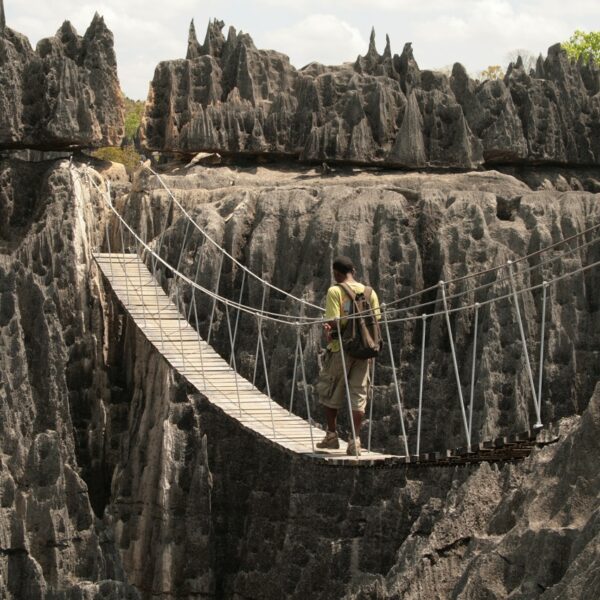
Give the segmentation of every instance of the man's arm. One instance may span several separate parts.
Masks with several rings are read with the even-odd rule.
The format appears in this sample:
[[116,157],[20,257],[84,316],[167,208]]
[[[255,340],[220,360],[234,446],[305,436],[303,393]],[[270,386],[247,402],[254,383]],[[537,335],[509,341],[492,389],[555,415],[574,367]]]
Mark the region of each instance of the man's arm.
[[323,325],[329,342],[330,340],[332,331],[336,326],[336,319],[341,316],[341,289],[337,286],[333,286],[328,289],[326,300],[325,313],[324,318],[328,320]]
[[375,316],[378,321],[381,319],[381,313],[379,300],[377,294],[374,289],[372,290],[370,302],[371,303],[371,307]]

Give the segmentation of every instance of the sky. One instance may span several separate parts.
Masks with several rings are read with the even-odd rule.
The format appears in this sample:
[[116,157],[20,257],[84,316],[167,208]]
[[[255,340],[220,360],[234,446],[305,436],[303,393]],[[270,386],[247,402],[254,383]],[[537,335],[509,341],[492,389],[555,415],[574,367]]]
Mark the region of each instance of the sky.
[[331,64],[353,61],[367,50],[371,27],[375,27],[377,50],[383,53],[386,32],[390,37],[392,53],[400,54],[405,43],[412,41],[414,56],[422,69],[440,69],[460,61],[473,76],[490,65],[507,66],[511,54],[520,49],[535,55],[546,52],[549,45],[567,40],[575,30],[600,31],[600,0],[474,0],[239,0],[26,0],[4,0],[7,26],[28,36],[34,47],[41,38],[53,35],[65,19],[70,21],[82,36],[96,11],[102,15],[114,35],[120,81],[126,96],[145,100],[155,67],[159,61],[185,57],[190,19],[194,19],[199,40],[202,44],[209,19],[217,18],[225,22],[225,36],[230,25],[251,35],[258,48],[275,49],[288,55],[293,65],[299,68],[313,61]]

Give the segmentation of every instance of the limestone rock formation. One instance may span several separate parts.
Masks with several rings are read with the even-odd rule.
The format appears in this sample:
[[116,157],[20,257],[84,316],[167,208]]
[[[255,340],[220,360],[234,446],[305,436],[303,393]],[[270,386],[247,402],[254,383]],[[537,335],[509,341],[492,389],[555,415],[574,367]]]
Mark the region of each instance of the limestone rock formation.
[[0,148],[31,148],[50,150],[73,147],[93,147],[119,144],[123,135],[123,102],[118,79],[112,34],[107,28],[102,17],[96,14],[84,36],[80,37],[67,20],[53,37],[41,40],[34,51],[26,37],[5,26],[3,5],[1,0],[2,18],[0,25]]
[[[299,598],[405,598],[486,597],[559,598],[567,593],[578,599],[600,591],[594,575],[597,543],[598,473],[593,458],[598,453],[600,422],[597,351],[600,328],[595,293],[599,276],[591,274],[551,288],[544,408],[544,421],[565,416],[557,443],[538,450],[524,463],[449,469],[335,471],[282,454],[222,416],[199,394],[187,396],[181,381],[160,362],[144,338],[126,325],[118,344],[125,349],[122,360],[132,399],[126,440],[128,451],[117,460],[113,482],[114,501],[107,505],[127,571],[146,593],[224,597]],[[410,293],[444,277],[455,277],[539,248],[599,221],[598,196],[584,192],[531,191],[517,179],[492,172],[460,175],[331,175],[326,180],[313,173],[194,167],[185,174],[165,174],[166,181],[205,229],[253,270],[294,293],[317,303],[329,285],[329,260],[336,251],[349,252],[362,266],[360,275],[377,286],[385,300]],[[524,426],[530,408],[513,308],[506,300],[482,315],[475,421],[480,436],[485,437]],[[441,318],[433,322],[427,340],[427,404],[424,435],[427,444],[460,443],[459,407],[447,401],[455,397],[445,328]],[[178,260],[186,223],[167,211],[169,199],[152,178],[141,174],[123,205],[124,216],[154,237],[166,223],[171,225],[162,242],[162,256],[172,263]],[[391,375],[383,358],[377,376],[374,440],[377,447],[398,452],[399,425],[389,387]],[[266,345],[272,389],[283,402],[288,400],[293,338],[284,328],[266,326]],[[409,433],[414,434],[420,330],[398,328],[403,399],[409,413]],[[189,236],[181,267],[190,271],[197,253],[202,251],[201,285],[214,287],[219,259],[196,234]],[[256,323],[241,316],[239,364],[251,375]],[[453,321],[461,365],[468,371],[472,314]],[[596,243],[546,268],[557,276],[568,265],[590,264],[600,259]],[[539,323],[540,297],[524,297],[523,308],[529,341],[534,347]],[[226,265],[219,290],[226,295],[239,293],[240,275]],[[317,362],[313,352],[320,340],[318,332],[307,337],[309,377],[313,381]],[[227,355],[225,315],[218,314],[216,345]],[[209,318],[210,302],[200,302],[201,331]],[[273,294],[267,308],[282,311],[287,303]],[[260,290],[249,287],[246,302],[260,302]],[[523,283],[538,280],[523,270]],[[164,274],[164,286],[172,288],[172,278]]]
[[203,45],[198,42],[193,21],[190,27],[187,59],[163,62],[156,67],[143,123],[143,143],[151,150],[189,154],[205,151],[233,155],[275,155],[310,161],[332,161],[402,167],[474,168],[483,163],[542,163],[592,166],[600,164],[600,98],[599,94],[600,71],[596,65],[570,62],[559,44],[550,48],[547,59],[539,61],[535,72],[525,73],[521,60],[510,66],[504,81],[473,81],[462,66],[456,63],[451,77],[418,68],[410,42],[399,55],[392,55],[389,37],[383,55],[378,54],[373,31],[367,54],[340,66],[325,66],[314,62],[297,71],[282,53],[257,49],[249,35],[230,29],[225,39],[222,21],[210,21]]
[[[599,339],[598,273],[594,269],[550,288],[543,407],[544,422],[564,417],[558,442],[538,451],[524,463],[454,469],[331,470],[282,453],[243,430],[188,387],[135,328],[92,267],[91,250],[102,245],[107,218],[100,196],[70,179],[65,162],[31,164],[4,160],[0,167],[0,533],[0,596],[15,600],[22,598],[112,600],[159,597],[368,598],[494,597],[555,598],[599,593],[593,570],[597,543],[597,490]],[[332,172],[325,178],[313,172],[193,166],[163,175],[168,184],[211,235],[256,272],[309,300],[320,302],[330,281],[329,262],[334,252],[346,251],[361,264],[361,276],[377,286],[385,300],[537,249],[599,222],[599,195],[580,191],[532,190],[519,179],[495,172],[439,175]],[[474,429],[480,439],[523,428],[532,421],[531,405],[512,306],[507,300],[482,312]],[[429,328],[426,408],[422,444],[429,449],[461,444],[460,420],[444,321],[437,317]],[[186,226],[154,179],[139,174],[129,191],[124,184],[114,199],[127,219],[155,243],[166,223],[161,255],[176,264]],[[409,435],[414,435],[420,329],[411,325],[394,328]],[[378,449],[401,450],[399,421],[384,360],[377,371],[373,442]],[[267,326],[265,343],[275,397],[287,403],[293,360],[288,331]],[[192,233],[182,258],[182,268],[189,272],[196,252],[203,252],[201,284],[214,287],[219,259]],[[546,277],[600,260],[597,243],[587,235],[588,246],[545,266]],[[472,313],[453,319],[460,364],[468,371],[472,336]],[[239,363],[246,374],[252,369],[257,323],[241,317]],[[539,294],[525,295],[522,308],[529,341],[536,347],[541,309]],[[315,378],[319,332],[306,337],[309,378]],[[239,272],[225,266],[221,293],[239,294]],[[226,324],[219,310],[214,341],[225,354]],[[205,330],[211,303],[200,302],[200,328]],[[273,294],[268,300],[269,309],[286,310],[287,302]],[[458,283],[450,291],[469,290],[468,301],[479,297],[470,284]],[[243,300],[260,302],[260,290],[251,286]],[[519,271],[522,284],[539,281],[523,267]],[[161,272],[167,291],[173,278]]]
[[[598,196],[585,192],[532,191],[517,179],[496,173],[436,176],[405,174],[333,176],[313,182],[276,176],[264,169],[253,178],[224,167],[208,169],[197,167],[186,176],[166,176],[166,182],[182,196],[201,224],[254,272],[267,276],[274,284],[318,305],[330,284],[329,263],[337,251],[351,255],[362,268],[360,275],[377,288],[386,302],[447,280],[504,263],[516,252],[520,257],[600,222]],[[482,358],[477,370],[478,386],[486,396],[475,407],[474,423],[481,441],[495,433],[523,430],[532,425],[531,399],[521,361],[520,341],[514,309],[508,300],[493,306],[479,317],[485,335],[478,340]],[[545,393],[544,412],[550,420],[580,411],[593,392],[596,356],[587,349],[590,334],[598,325],[591,291],[599,280],[590,273],[578,302],[563,306],[562,299],[573,287],[567,279],[549,291],[555,317],[547,337],[546,374],[554,373]],[[464,445],[457,399],[451,406],[445,400],[449,389],[456,389],[443,317],[439,316],[428,326],[428,379],[423,438],[432,450]],[[409,429],[414,436],[419,372],[420,324],[413,322],[392,330],[399,340],[405,403],[409,408]],[[377,405],[374,439],[387,451],[402,452],[399,425],[388,362],[383,357],[377,377],[382,395]],[[143,174],[123,208],[129,221],[156,235],[168,217],[149,212],[149,206],[168,205],[168,198],[152,179]],[[294,333],[265,325],[270,364],[288,365],[271,373],[270,388],[287,397],[294,356],[288,352]],[[458,315],[453,325],[465,383],[469,379],[472,345],[472,311]],[[240,350],[237,362],[252,377],[256,323],[242,315],[238,336]],[[524,302],[528,334],[534,347],[539,337],[541,298],[538,291]],[[185,236],[185,222],[176,220],[163,239],[163,250],[173,265],[179,261],[179,243]],[[212,289],[217,278],[218,258],[212,254],[204,259],[199,282]],[[227,266],[220,283],[222,291],[234,297],[242,278],[238,270]],[[485,300],[486,295],[473,289],[484,281],[468,280],[452,286],[451,292],[469,292],[463,303]],[[189,244],[180,264],[193,279],[199,237]],[[309,333],[310,379],[316,374],[319,331]],[[567,256],[568,265],[593,263],[599,249],[594,244],[580,256]],[[220,348],[227,355],[227,328],[223,313],[218,309],[216,321]],[[486,278],[500,296],[506,294],[506,269]],[[212,304],[199,299],[201,327],[207,327]],[[524,273],[523,285],[539,283],[539,273]],[[273,311],[287,306],[280,297],[267,298]],[[260,306],[260,294],[251,288],[247,299]],[[563,343],[566,338],[576,342],[565,359]],[[422,300],[441,302],[438,289]],[[577,333],[566,323],[577,323]],[[578,374],[585,363],[585,375]]]
[[127,584],[111,529],[101,520],[101,510],[110,486],[99,458],[111,450],[104,445],[106,400],[118,397],[111,388],[102,339],[102,303],[97,280],[89,270],[92,245],[98,239],[90,228],[95,213],[102,215],[102,208],[75,198],[66,162],[29,164],[18,161],[0,161],[0,593],[1,599],[138,599],[137,591]]

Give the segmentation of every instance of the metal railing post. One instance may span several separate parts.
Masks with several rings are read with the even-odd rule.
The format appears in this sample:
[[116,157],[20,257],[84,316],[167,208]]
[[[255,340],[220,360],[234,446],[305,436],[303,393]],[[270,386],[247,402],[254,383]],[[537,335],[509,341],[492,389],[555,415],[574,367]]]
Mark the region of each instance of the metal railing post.
[[289,409],[287,412],[291,414],[293,407],[293,405],[295,390],[297,372],[298,360],[298,339],[296,342],[294,361],[293,376],[291,389]]
[[313,454],[315,452],[315,448],[313,434],[312,420],[310,410],[310,406],[308,394],[304,360],[304,356],[301,339],[300,332],[300,325],[301,324],[297,323],[297,347],[300,356],[300,360],[303,382],[303,387],[304,393],[307,412],[307,419],[308,423],[311,442],[311,446]]
[[402,433],[404,441],[405,455],[408,459],[409,455],[408,441],[406,433],[399,387],[396,370],[396,368],[388,322],[387,316],[386,305],[382,303],[381,308],[388,345],[393,377],[395,391],[399,412]]
[[270,386],[268,374],[268,369],[265,356],[264,345],[262,335],[262,328],[261,330],[259,338],[261,354],[263,365],[266,383],[267,393],[269,400],[269,407],[273,433],[275,439],[277,436],[276,429],[275,429],[273,412],[272,407],[272,398],[270,390]]
[[[198,260],[196,270],[193,281],[195,285],[198,279],[200,264],[201,260],[199,256]],[[195,308],[196,287],[192,286],[192,295]],[[187,318],[188,322],[190,321],[192,308],[192,303],[190,303],[190,307],[188,311],[188,315]],[[197,312],[196,315],[196,329],[199,329],[197,318]]]
[[178,325],[180,341],[182,360],[182,366],[184,370],[186,361],[184,349],[182,332],[182,328],[186,322],[185,319],[185,310],[184,313],[184,317],[182,318],[180,307],[179,298],[179,287],[177,281],[177,274],[174,279],[175,294],[176,304],[178,316]]
[[371,380],[369,383],[369,429],[367,435],[367,452],[371,452],[371,435],[373,432],[373,404],[375,404],[375,360],[373,357],[371,360]]
[[425,352],[427,317],[427,313],[422,313],[422,337],[421,352],[420,375],[419,389],[418,410],[417,435],[416,450],[416,455],[420,455],[420,442],[422,418],[422,403],[424,383],[424,372]]
[[[238,307],[237,311],[233,335],[234,345],[236,341],[238,329],[241,310],[239,307],[242,305],[243,295],[246,278],[246,272],[244,269],[242,277],[242,282],[240,287],[240,291],[238,303]],[[231,365],[231,358],[230,360],[230,367]]]
[[231,348],[231,355],[233,358],[233,374],[235,381],[239,412],[240,418],[242,413],[241,404],[241,398],[239,388],[238,376],[235,358],[234,340],[233,339],[230,319],[229,316],[229,307],[227,303],[225,303],[225,308],[227,324],[228,331]]
[[518,324],[521,338],[522,346],[525,358],[527,372],[531,388],[537,420],[536,427],[541,425],[541,421],[540,408],[538,404],[534,381],[529,356],[522,320],[514,276],[513,263],[510,259],[507,263],[510,277],[510,281],[517,317]]
[[478,317],[480,305],[477,301],[475,304],[475,312],[474,335],[472,359],[470,394],[469,409],[469,419],[468,423],[469,429],[469,439],[472,440],[472,423],[474,399],[475,370],[476,365],[477,351],[478,323]]
[[200,360],[200,366],[203,375],[204,391],[207,391],[208,385],[204,371],[203,364],[203,359],[202,342],[199,329],[198,323],[197,308],[196,304],[195,287],[192,301],[194,306],[194,314],[196,325],[196,332],[198,343],[199,352]]
[[358,456],[358,450],[356,442],[357,440],[357,433],[355,429],[349,384],[344,350],[342,342],[341,326],[340,324],[341,318],[336,316],[336,324],[340,349],[339,350],[342,362],[342,366],[347,400],[348,405],[351,428],[355,450],[355,456]]
[[259,352],[260,337],[262,336],[262,323],[265,305],[267,287],[263,285],[263,290],[260,316],[258,320],[258,328],[257,343],[255,353],[255,360],[253,376],[252,385],[256,388],[256,379],[258,362]]
[[538,409],[537,413],[538,415],[538,421],[534,426],[537,428],[542,428],[541,415],[542,389],[543,371],[543,360],[545,337],[546,306],[547,300],[547,290],[549,283],[544,280],[543,283],[543,304],[542,315],[541,332],[540,351],[539,368],[538,391],[537,397]]
[[453,337],[448,308],[444,281],[440,281],[439,285],[441,289],[446,322],[447,326],[455,375],[459,396],[462,417],[465,430],[465,434],[467,441],[467,448],[468,452],[471,452],[471,447],[468,424],[467,420],[461,383]]
[[223,265],[223,254],[220,254],[220,260],[219,269],[216,283],[215,288],[215,297],[213,298],[213,302],[210,319],[208,332],[207,337],[207,343],[210,344],[212,329],[216,307],[218,292],[219,288]]
[[367,450],[370,454],[371,450],[372,426],[373,418],[374,392],[375,373],[375,369],[376,359],[372,357],[370,368],[370,375],[369,392],[368,396],[370,396],[369,401],[369,420],[367,444]]

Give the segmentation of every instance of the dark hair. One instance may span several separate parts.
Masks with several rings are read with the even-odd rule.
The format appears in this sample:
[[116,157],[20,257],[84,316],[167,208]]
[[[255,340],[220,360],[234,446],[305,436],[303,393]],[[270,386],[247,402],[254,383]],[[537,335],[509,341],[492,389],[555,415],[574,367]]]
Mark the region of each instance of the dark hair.
[[346,274],[351,272],[355,269],[354,265],[352,261],[349,257],[340,255],[336,257],[333,261],[333,269],[341,273]]

